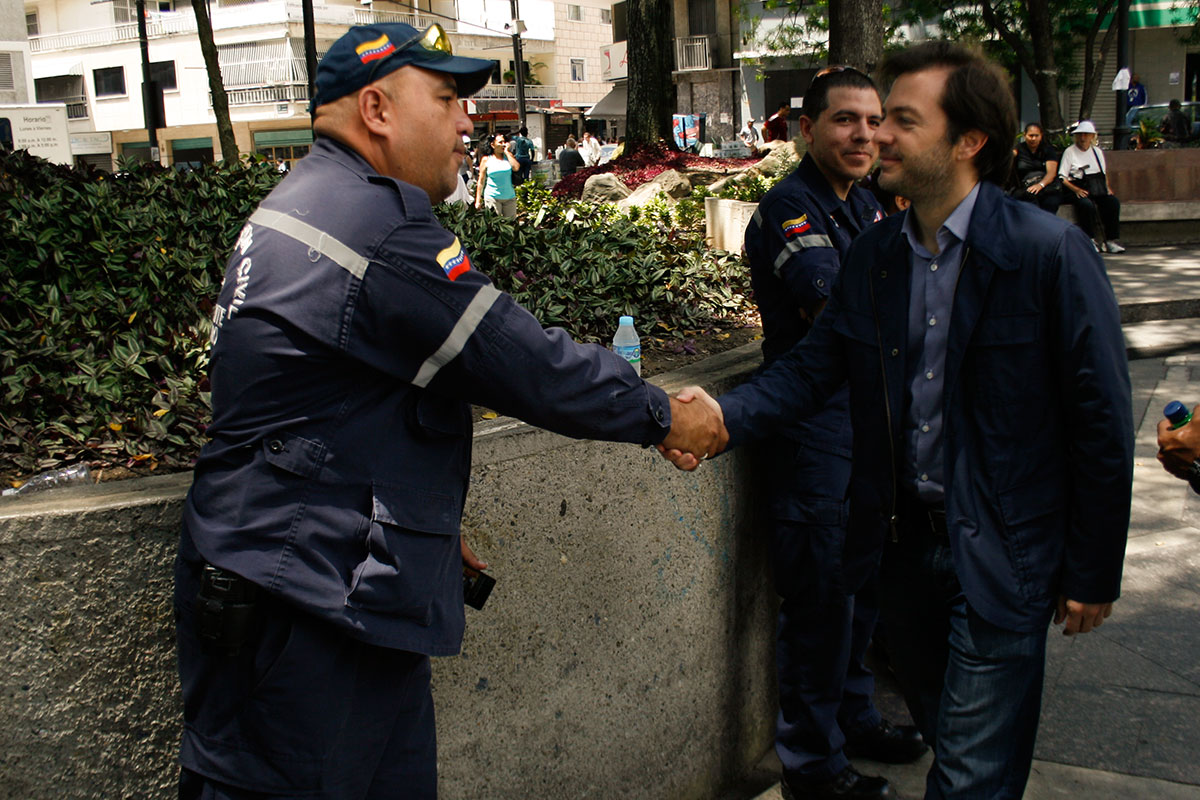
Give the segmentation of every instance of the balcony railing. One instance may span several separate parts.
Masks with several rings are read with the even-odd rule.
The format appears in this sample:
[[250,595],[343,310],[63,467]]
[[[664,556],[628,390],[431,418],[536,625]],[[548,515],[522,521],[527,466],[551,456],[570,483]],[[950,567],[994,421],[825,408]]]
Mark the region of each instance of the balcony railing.
[[[213,30],[222,30],[259,25],[303,22],[303,14],[300,2],[293,0],[268,0],[212,8]],[[34,36],[29,37],[31,54],[103,46],[139,40],[135,21],[98,28]],[[456,30],[458,21],[422,12],[408,13],[377,11],[369,8],[323,5],[315,9],[316,23],[347,26],[377,22],[404,22],[422,30],[437,21],[448,31]],[[196,33],[195,17],[189,7],[175,12],[149,14],[147,20],[147,36],[152,39],[173,35]],[[456,7],[446,4],[447,10],[457,12]]]
[[[39,53],[108,45],[138,40],[138,26],[136,22],[115,24],[109,27],[29,37],[30,53]],[[189,13],[173,13],[167,14],[151,15],[147,22],[147,38],[160,38],[165,36],[196,32],[195,18]]]
[[385,23],[405,23],[422,31],[435,23],[441,24],[444,30],[452,32],[457,29],[457,20],[420,13],[410,13],[376,10],[372,8],[356,8],[354,12],[354,25],[367,25]]
[[711,49],[711,43],[712,37],[707,35],[680,37],[675,39],[676,71],[686,71],[707,70],[712,68]]
[[[269,86],[235,88],[227,89],[228,102],[230,106],[236,106],[259,105],[286,102],[308,102],[308,85],[304,83],[289,83]],[[208,99],[211,107],[211,92]]]
[[59,102],[64,102],[67,107],[67,115],[68,119],[87,119],[89,115],[87,103],[85,97],[72,97],[70,98],[64,98]]
[[[488,84],[473,95],[471,99],[508,99],[515,100],[517,96],[516,86],[512,84]],[[525,84],[524,91],[526,100],[549,100],[558,98],[557,86],[552,85],[535,85]]]

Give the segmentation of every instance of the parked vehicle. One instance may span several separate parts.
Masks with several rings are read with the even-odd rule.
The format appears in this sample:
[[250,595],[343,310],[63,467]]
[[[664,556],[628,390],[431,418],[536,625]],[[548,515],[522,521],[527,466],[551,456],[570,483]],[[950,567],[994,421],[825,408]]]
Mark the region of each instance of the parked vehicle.
[[[1141,120],[1150,120],[1157,131],[1169,109],[1167,103],[1140,106],[1131,120],[1130,128],[1136,130]],[[1181,111],[1189,120],[1191,124],[1191,135],[1194,141],[1200,134],[1200,102],[1190,101],[1181,103]]]

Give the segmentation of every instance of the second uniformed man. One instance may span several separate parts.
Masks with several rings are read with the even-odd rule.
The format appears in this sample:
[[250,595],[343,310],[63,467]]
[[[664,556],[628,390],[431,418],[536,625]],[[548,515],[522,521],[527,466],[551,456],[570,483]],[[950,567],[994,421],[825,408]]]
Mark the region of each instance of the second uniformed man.
[[[863,661],[878,615],[873,586],[846,586],[841,576],[841,552],[845,540],[851,440],[846,386],[841,388],[818,415],[790,424],[762,453],[767,482],[772,556],[777,591],[782,600],[778,619],[777,664],[780,703],[775,746],[784,768],[784,790],[799,798],[884,798],[892,796],[886,779],[860,775],[848,761],[847,752],[899,764],[918,759],[927,748],[914,728],[889,724],[873,706],[873,678]],[[768,365],[803,338],[823,306],[844,256],[856,234],[883,216],[877,201],[854,183],[868,174],[878,154],[873,138],[882,118],[880,98],[871,78],[853,69],[834,67],[817,74],[806,94],[798,124],[809,150],[795,171],[764,196],[746,234],[745,246],[764,330],[763,357]]]

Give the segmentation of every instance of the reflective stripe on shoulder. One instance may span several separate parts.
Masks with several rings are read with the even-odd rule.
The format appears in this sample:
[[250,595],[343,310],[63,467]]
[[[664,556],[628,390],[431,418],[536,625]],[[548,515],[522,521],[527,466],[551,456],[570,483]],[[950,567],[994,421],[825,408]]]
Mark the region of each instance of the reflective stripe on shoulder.
[[307,245],[312,250],[326,257],[361,280],[369,263],[367,259],[337,239],[309,224],[286,214],[266,209],[259,208],[250,216],[249,223],[274,230]]
[[761,207],[757,207],[752,217],[751,222],[761,229],[762,226],[762,216]]
[[777,257],[773,267],[775,275],[779,277],[782,267],[792,255],[805,249],[816,247],[835,247],[828,235],[818,234],[811,234],[791,239]]
[[411,384],[424,389],[445,365],[459,355],[482,320],[502,293],[491,285],[482,285],[439,349],[423,363]]

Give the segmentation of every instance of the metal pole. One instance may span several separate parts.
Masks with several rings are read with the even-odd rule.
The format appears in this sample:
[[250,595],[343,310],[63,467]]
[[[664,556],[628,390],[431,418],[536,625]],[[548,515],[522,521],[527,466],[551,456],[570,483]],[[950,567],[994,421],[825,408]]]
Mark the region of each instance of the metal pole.
[[[136,0],[135,12],[137,16],[137,20],[141,59],[143,87],[148,87],[152,86],[148,48],[148,37],[145,19],[145,5],[144,0]],[[151,160],[160,164],[159,148],[155,123],[157,115],[156,109],[150,107],[150,92],[143,88],[143,106],[144,122],[147,129]],[[157,103],[157,96],[153,99]]]
[[[1113,21],[1118,25],[1117,50],[1117,61],[1118,69],[1129,68],[1129,24],[1130,0],[1118,0],[1117,18]],[[1116,100],[1116,124],[1113,131],[1114,149],[1119,150],[1128,150],[1130,130],[1127,122],[1128,100],[1128,91],[1119,91]]]
[[[315,95],[315,81],[317,69],[317,64],[315,34],[315,21],[312,0],[302,0],[302,9],[304,36],[305,59],[308,87],[308,96],[310,104]],[[315,120],[315,109],[312,115]]]
[[522,50],[522,46],[519,29],[515,23],[519,18],[518,0],[511,0],[511,7],[514,29],[513,37],[514,66],[518,111],[521,127],[526,127],[526,115],[524,85],[525,80]]

